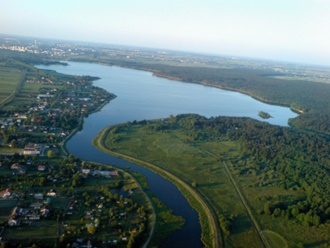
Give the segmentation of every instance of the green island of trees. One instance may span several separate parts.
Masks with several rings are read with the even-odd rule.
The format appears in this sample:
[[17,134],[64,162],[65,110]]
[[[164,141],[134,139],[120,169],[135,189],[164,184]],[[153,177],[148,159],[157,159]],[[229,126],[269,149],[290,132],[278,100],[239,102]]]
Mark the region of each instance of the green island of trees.
[[271,116],[269,113],[263,111],[259,111],[258,115],[264,119],[268,119],[272,117]]
[[[307,131],[269,125],[247,118],[213,117],[209,119],[196,115],[179,115],[165,119],[125,123],[105,129],[94,142],[100,149],[133,161],[147,167],[168,178],[168,173],[174,175],[187,184],[205,204],[204,206],[191,200],[191,204],[198,210],[203,230],[203,241],[206,247],[213,247],[211,240],[218,231],[219,244],[228,247],[279,247],[274,244],[282,244],[282,247],[310,246],[317,243],[319,247],[327,247],[330,218],[329,150],[328,137]],[[211,214],[217,226],[212,226],[204,214]],[[186,189],[179,186],[184,195]],[[195,196],[188,193],[188,199]],[[210,208],[209,212],[204,208]]]

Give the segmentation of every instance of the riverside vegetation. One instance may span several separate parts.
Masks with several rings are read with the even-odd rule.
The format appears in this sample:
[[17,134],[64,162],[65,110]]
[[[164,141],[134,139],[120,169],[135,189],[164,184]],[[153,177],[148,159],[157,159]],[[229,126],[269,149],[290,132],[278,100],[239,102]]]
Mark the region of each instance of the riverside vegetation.
[[[220,242],[226,247],[294,247],[311,246],[327,247],[329,240],[330,200],[328,137],[324,135],[316,135],[307,131],[274,126],[247,118],[236,118],[218,117],[209,119],[196,115],[181,115],[162,120],[145,121],[126,123],[108,128],[99,139],[103,139],[103,148],[112,153],[126,155],[148,167],[154,169],[141,161],[147,162],[157,167],[155,171],[166,176],[166,172],[173,174],[192,187],[200,195],[215,216],[217,225],[221,230]],[[211,240],[216,230],[201,218],[203,229],[203,241],[208,248],[212,246]]]

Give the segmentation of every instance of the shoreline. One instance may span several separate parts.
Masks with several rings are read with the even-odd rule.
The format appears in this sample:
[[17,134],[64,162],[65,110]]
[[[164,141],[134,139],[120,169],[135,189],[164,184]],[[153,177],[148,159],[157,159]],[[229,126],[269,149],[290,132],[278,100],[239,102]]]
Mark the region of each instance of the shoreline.
[[304,114],[304,111],[299,109],[294,108],[288,104],[273,101],[265,100],[259,97],[255,96],[248,92],[241,90],[223,86],[219,85],[210,84],[206,82],[197,83],[195,82],[187,82],[183,80],[180,78],[164,74],[162,74],[154,70],[147,68],[143,68],[131,66],[125,66],[117,64],[112,64],[104,62],[94,62],[86,61],[72,60],[69,59],[68,61],[83,63],[98,64],[108,66],[114,66],[136,70],[138,70],[152,73],[152,75],[158,77],[163,78],[174,81],[178,81],[186,83],[202,85],[216,88],[229,91],[236,92],[249,96],[256,100],[266,104],[277,106],[287,107],[288,108],[295,113],[299,115]]
[[288,104],[280,103],[278,102],[261,99],[260,97],[254,96],[251,93],[237,89],[226,87],[224,86],[211,84],[203,82],[201,83],[186,82],[179,78],[165,75],[154,72],[155,71],[150,71],[148,72],[152,72],[153,75],[157,77],[164,78],[170,80],[180,81],[181,82],[193,84],[202,85],[210,87],[219,88],[217,89],[225,90],[229,91],[236,92],[246,95],[256,100],[266,104],[277,106],[286,107],[288,108],[295,113],[299,115],[304,114],[304,111],[302,110],[296,109],[292,107]]
[[117,167],[113,165],[107,165],[99,163],[93,162],[93,163],[109,167],[117,168],[115,169],[127,175],[129,175],[129,177],[133,179],[136,184],[141,192],[142,192],[147,201],[147,203],[150,207],[152,211],[152,216],[150,222],[151,222],[150,226],[150,230],[148,236],[148,237],[144,243],[141,247],[143,248],[147,248],[152,238],[155,228],[156,220],[157,218],[155,209],[150,198],[143,189],[142,187],[136,178],[130,173],[121,168]]
[[[61,149],[63,153],[67,156],[70,154],[67,149],[66,147],[66,143],[83,127],[84,119],[87,116],[83,115],[82,115],[80,119],[79,118],[78,126],[74,129],[72,131],[63,141],[59,143]],[[94,110],[87,114],[89,115],[95,113],[99,111],[107,104],[113,100],[118,96],[114,95],[116,94],[110,93],[110,98],[106,100]]]

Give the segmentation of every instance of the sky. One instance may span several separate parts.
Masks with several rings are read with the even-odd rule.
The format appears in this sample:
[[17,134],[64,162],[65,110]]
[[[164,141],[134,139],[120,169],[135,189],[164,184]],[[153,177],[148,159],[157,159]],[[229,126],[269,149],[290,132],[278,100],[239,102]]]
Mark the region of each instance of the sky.
[[326,65],[330,66],[330,0],[92,0],[0,0],[0,33],[33,37],[83,41],[165,49],[232,56],[267,59],[312,64]]

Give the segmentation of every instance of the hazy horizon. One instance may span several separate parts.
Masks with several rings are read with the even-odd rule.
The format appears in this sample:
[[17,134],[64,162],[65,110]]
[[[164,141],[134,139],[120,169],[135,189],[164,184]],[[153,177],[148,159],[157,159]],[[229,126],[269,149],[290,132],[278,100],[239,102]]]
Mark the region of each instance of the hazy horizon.
[[147,0],[135,1],[131,0],[115,1],[109,1],[97,0],[93,2],[72,0],[68,1],[59,0],[52,1],[33,0],[29,1],[19,0],[9,1],[3,2],[0,12],[0,33],[7,35],[13,35],[49,39],[97,43],[122,46],[126,46],[187,52],[214,55],[271,60],[277,61],[330,66],[330,47],[328,43],[330,36],[326,31],[330,18],[330,1],[324,0],[267,0],[263,1],[253,0],[249,1],[237,0],[230,1],[200,0],[184,0],[177,2],[173,0],[161,0],[157,1]]

